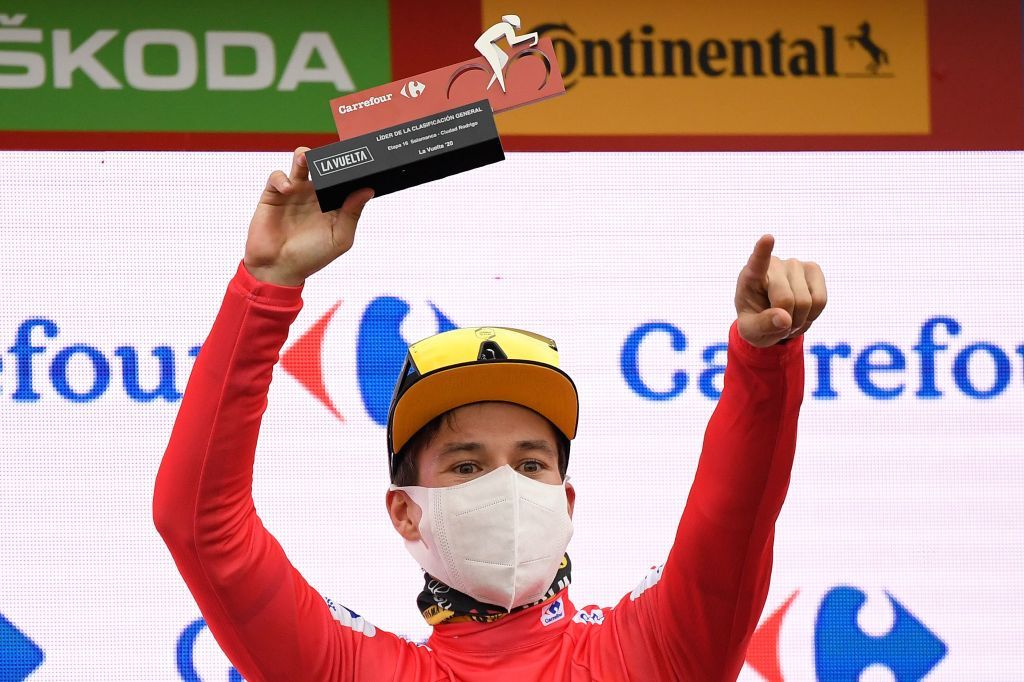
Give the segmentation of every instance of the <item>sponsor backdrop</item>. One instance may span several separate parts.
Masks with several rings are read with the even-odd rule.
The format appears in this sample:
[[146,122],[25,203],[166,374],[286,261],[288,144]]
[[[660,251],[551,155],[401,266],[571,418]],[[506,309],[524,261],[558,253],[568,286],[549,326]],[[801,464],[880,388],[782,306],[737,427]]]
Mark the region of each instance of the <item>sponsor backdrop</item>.
[[0,15],[0,127],[11,132],[1,140],[8,146],[169,148],[176,145],[188,148],[279,146],[288,133],[328,133],[332,128],[328,101],[339,93],[361,90],[390,80],[388,1],[370,0],[346,3],[341,21],[338,9],[310,0],[252,5],[229,2],[189,0],[172,4],[122,1],[104,3],[103,13],[90,5],[60,0],[46,3],[12,3]]
[[[1019,267],[1024,241],[1023,155],[1014,153],[840,154],[591,154],[512,155],[507,162],[372,201],[365,212],[354,251],[312,279],[273,380],[256,465],[255,498],[263,519],[316,589],[380,627],[420,640],[428,632],[414,605],[421,577],[387,519],[384,420],[391,387],[375,382],[371,369],[399,368],[405,343],[453,326],[511,325],[554,336],[580,391],[583,415],[569,470],[579,493],[573,554],[575,603],[613,605],[665,557],[694,472],[706,424],[720,390],[736,275],[760,233],[774,233],[778,255],[818,261],[829,278],[830,306],[805,340],[806,389],[790,496],[779,521],[773,584],[742,680],[805,681],[826,668],[848,670],[845,680],[1011,680],[1024,676],[1019,616],[1024,610],[1023,458],[1024,328]],[[0,160],[11,172],[0,188],[4,304],[0,310],[0,519],[0,680],[235,680],[151,523],[153,481],[192,363],[243,250],[248,220],[267,173],[289,161],[285,154],[7,153]]]
[[278,150],[333,141],[328,100],[477,57],[473,43],[483,30],[511,11],[522,17],[521,33],[536,32],[554,42],[568,90],[567,97],[500,118],[508,150],[935,149],[1024,149],[1024,105],[1020,1],[882,0],[676,1],[544,0],[451,0],[443,5],[405,0],[346,2],[331,6],[308,0],[245,8],[226,0],[187,0],[170,6],[116,0],[102,14],[81,3],[59,0],[44,4],[14,2],[0,12],[0,146],[21,149],[201,149]]
[[[519,10],[532,21],[532,29],[554,41],[567,88],[578,88],[556,111],[522,111],[504,121],[503,128],[514,134],[659,134],[930,133],[926,1],[918,0],[896,4],[882,0],[826,5],[815,2],[754,3],[740,16],[734,4],[706,2],[670,3],[642,0],[622,9],[594,12],[587,1],[559,3],[556,11],[544,0],[532,0]],[[501,14],[502,1],[485,0],[483,22]],[[884,35],[900,37],[893,45],[886,43]]]

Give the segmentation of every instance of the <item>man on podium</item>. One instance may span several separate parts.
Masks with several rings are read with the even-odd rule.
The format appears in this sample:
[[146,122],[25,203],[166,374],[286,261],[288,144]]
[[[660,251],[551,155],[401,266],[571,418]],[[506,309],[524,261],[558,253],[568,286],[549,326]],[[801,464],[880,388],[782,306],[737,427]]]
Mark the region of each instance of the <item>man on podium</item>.
[[537,334],[499,327],[453,330],[413,344],[396,387],[387,428],[391,488],[386,493],[390,520],[426,573],[418,606],[434,631],[424,646],[380,630],[344,607],[322,598],[302,577],[258,518],[251,495],[254,454],[273,367],[301,304],[305,280],[351,248],[360,214],[373,192],[355,191],[336,212],[319,212],[302,147],[295,152],[289,174],[271,174],[250,225],[245,250],[210,333],[197,358],[156,480],[154,520],[215,638],[246,680],[528,681],[537,680],[725,680],[737,677],[769,588],[775,523],[788,487],[804,384],[803,335],[826,306],[825,278],[816,263],[773,257],[774,238],[762,235],[738,276],[723,391],[707,428],[699,464],[668,559],[612,607],[575,606],[568,596],[571,568],[566,552],[576,491],[564,480],[579,410],[575,384],[560,368],[556,343]]

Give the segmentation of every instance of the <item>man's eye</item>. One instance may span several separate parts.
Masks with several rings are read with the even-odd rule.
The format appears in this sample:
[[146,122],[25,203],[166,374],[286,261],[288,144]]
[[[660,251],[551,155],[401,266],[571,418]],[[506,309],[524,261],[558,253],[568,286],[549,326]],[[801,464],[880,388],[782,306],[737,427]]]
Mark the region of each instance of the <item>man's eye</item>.
[[542,463],[538,461],[534,460],[530,460],[521,464],[521,468],[524,473],[539,473],[542,471],[543,467]]
[[460,474],[467,475],[473,474],[476,470],[476,464],[469,462],[459,463],[455,468],[455,472]]

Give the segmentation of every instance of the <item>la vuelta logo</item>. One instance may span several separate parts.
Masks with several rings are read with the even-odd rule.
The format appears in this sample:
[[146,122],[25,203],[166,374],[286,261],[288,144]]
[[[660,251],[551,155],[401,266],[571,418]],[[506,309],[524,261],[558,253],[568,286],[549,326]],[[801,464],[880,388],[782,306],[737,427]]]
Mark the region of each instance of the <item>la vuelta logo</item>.
[[[356,370],[361,400],[368,415],[379,425],[386,425],[392,393],[407,352],[408,344],[401,332],[402,325],[411,310],[409,303],[398,297],[385,296],[373,299],[364,309],[358,325],[356,348]],[[280,363],[284,371],[291,375],[339,420],[345,419],[329,396],[324,383],[323,362],[323,345],[325,332],[342,303],[338,301],[291,346],[281,356]],[[437,333],[454,329],[456,325],[433,303],[428,303],[433,315]]]
[[820,682],[857,682],[867,669],[880,668],[888,671],[896,682],[917,682],[930,673],[948,653],[948,646],[888,592],[884,593],[891,613],[891,625],[885,634],[866,633],[861,624],[861,609],[869,602],[866,593],[854,587],[842,585],[831,588],[817,601],[796,591],[761,624],[751,639],[745,662],[768,682],[783,682],[808,676],[783,675],[783,671],[806,670],[808,661],[797,660],[797,656],[780,655],[780,635],[784,628],[788,630],[799,625],[801,629],[809,629],[806,617],[813,611],[813,662],[814,678]]

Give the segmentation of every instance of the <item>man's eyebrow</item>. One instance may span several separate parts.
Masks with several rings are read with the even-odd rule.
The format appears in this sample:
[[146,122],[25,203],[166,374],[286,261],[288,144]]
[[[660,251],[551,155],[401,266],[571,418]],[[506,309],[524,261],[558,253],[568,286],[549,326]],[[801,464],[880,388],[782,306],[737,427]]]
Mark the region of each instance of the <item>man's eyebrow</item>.
[[478,442],[448,442],[442,446],[441,450],[438,456],[444,456],[455,453],[464,452],[479,452],[484,449],[482,444]]
[[[454,441],[443,444],[437,457],[443,457],[455,454],[464,453],[477,453],[481,452],[485,449],[483,444],[479,442],[472,442]],[[515,445],[516,450],[521,451],[541,451],[554,456],[555,451],[547,440],[543,439],[517,441]]]
[[539,439],[537,440],[529,440],[519,441],[516,445],[517,450],[523,451],[530,450],[540,450],[553,455],[555,452],[547,440]]

